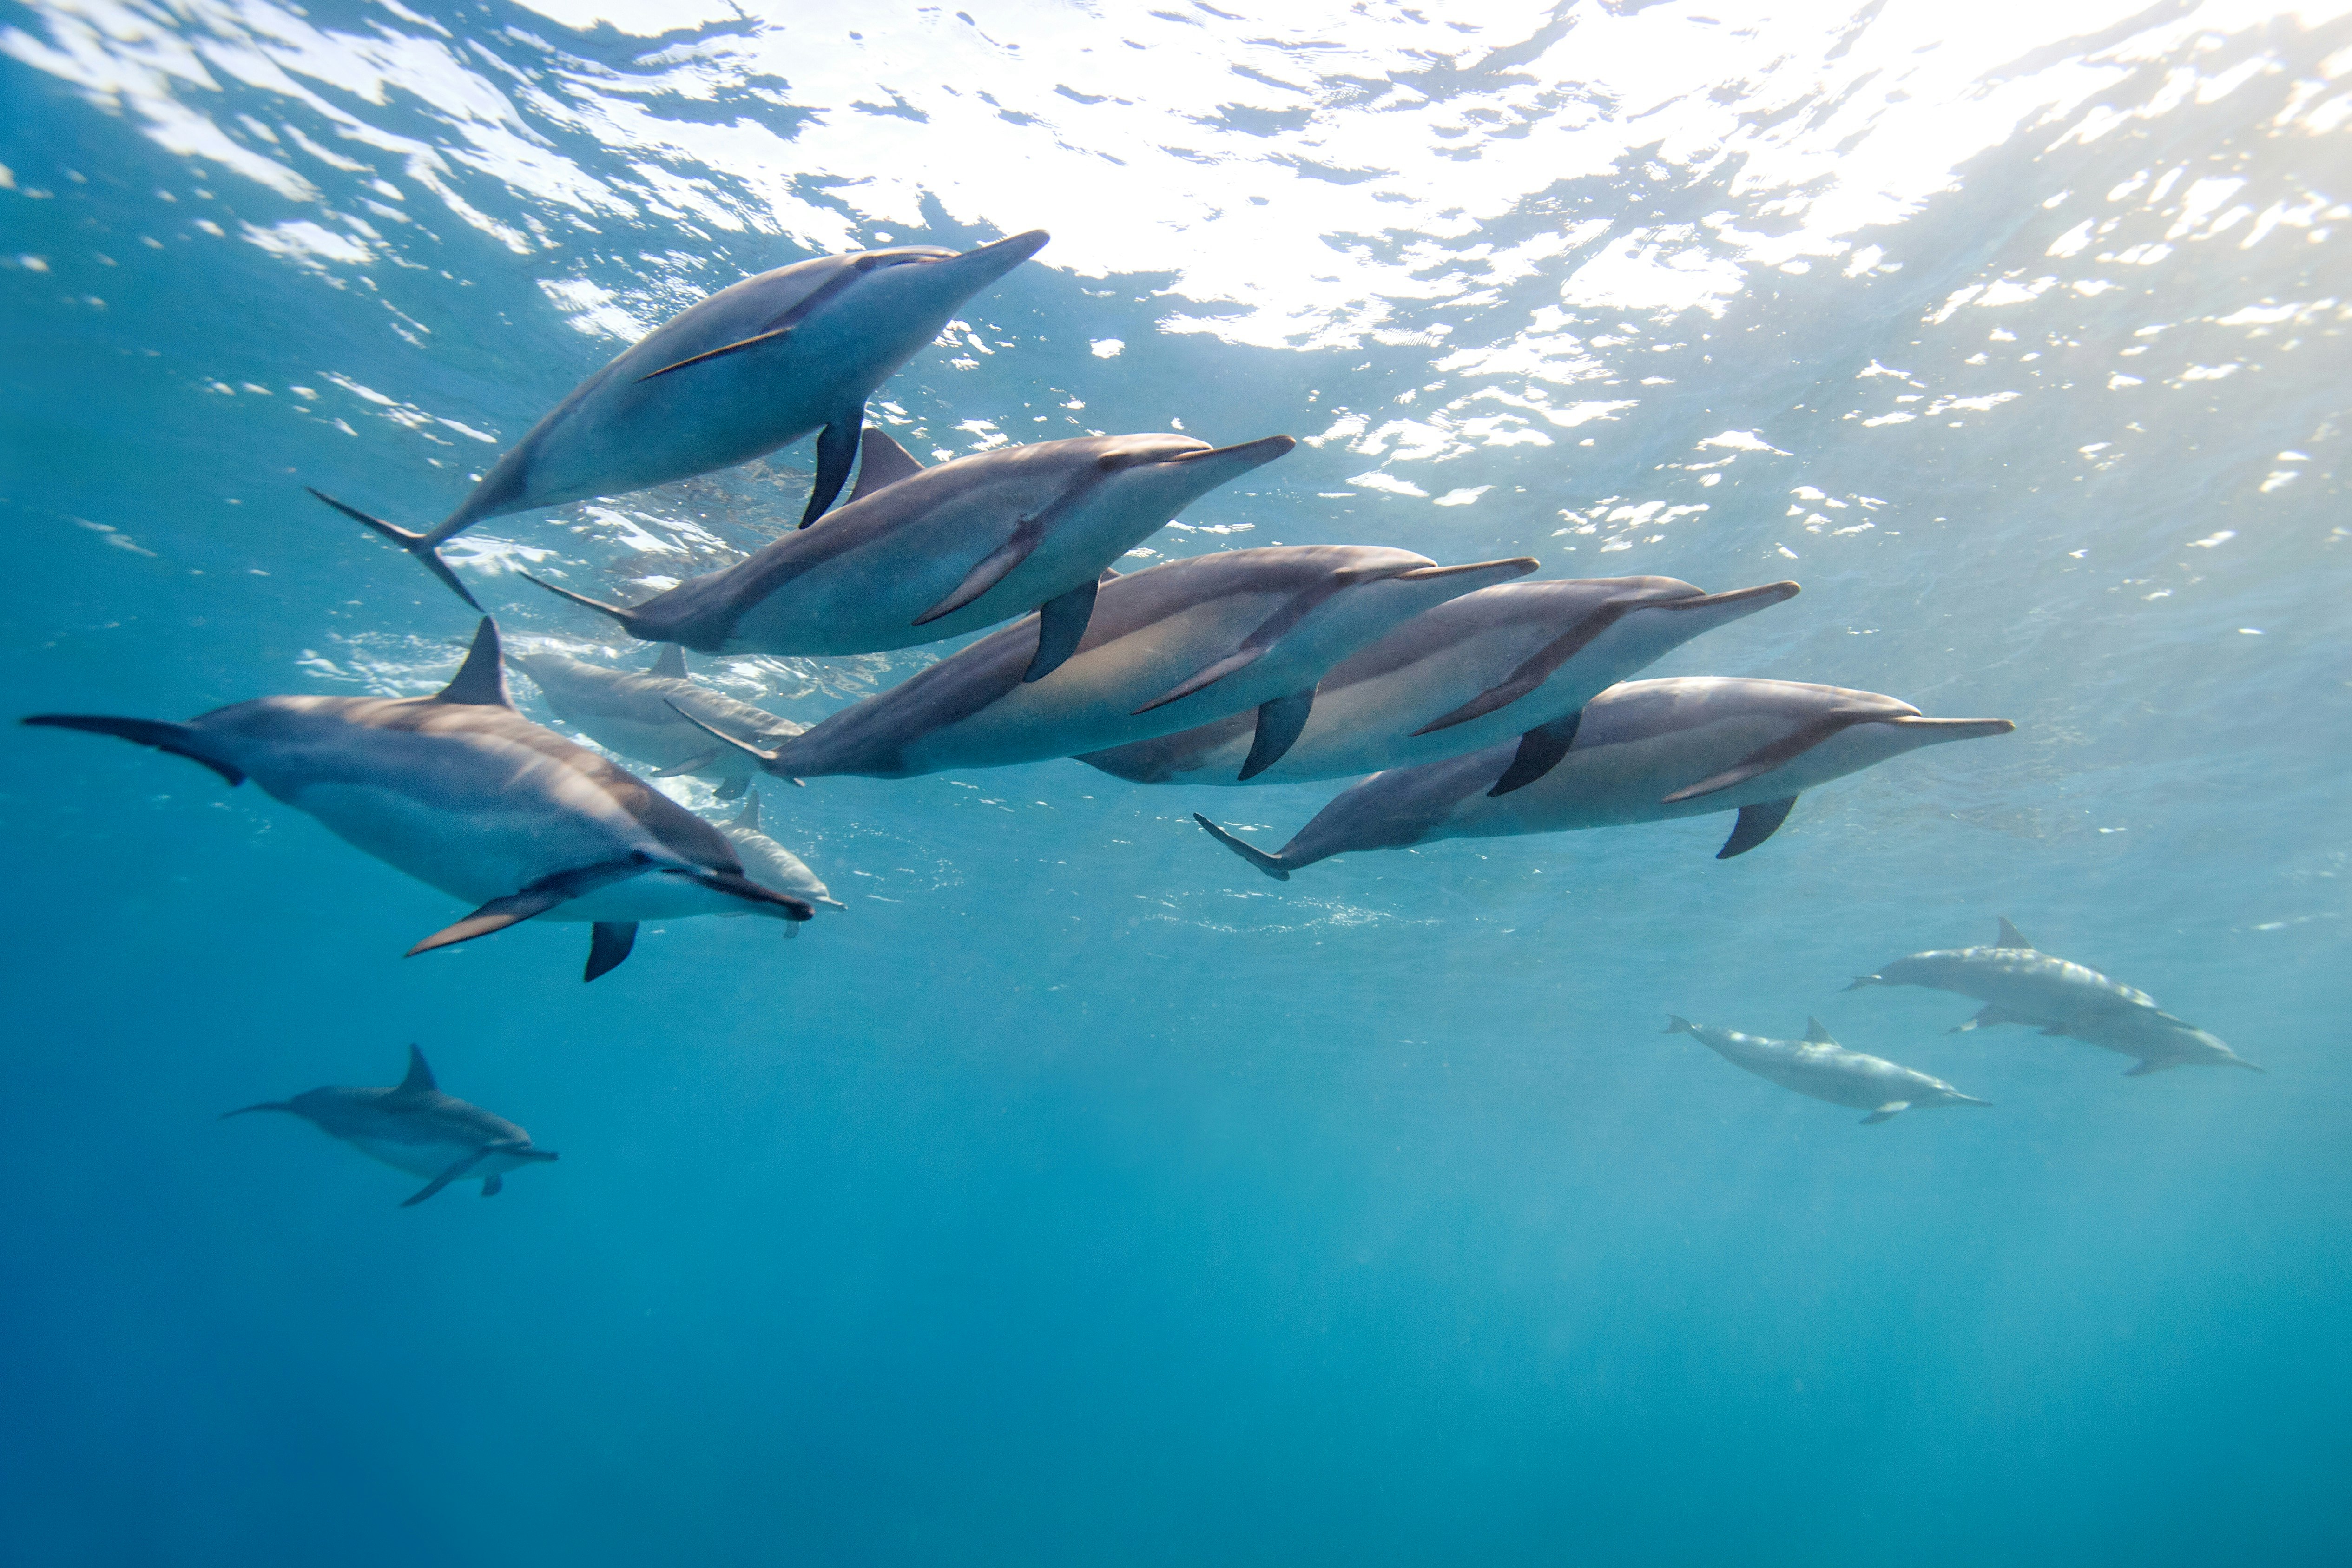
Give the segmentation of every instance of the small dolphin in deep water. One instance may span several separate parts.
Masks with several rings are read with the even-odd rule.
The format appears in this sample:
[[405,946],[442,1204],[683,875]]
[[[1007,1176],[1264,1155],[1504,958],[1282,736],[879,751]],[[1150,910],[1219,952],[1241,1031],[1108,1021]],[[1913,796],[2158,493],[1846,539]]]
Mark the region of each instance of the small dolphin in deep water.
[[[748,789],[742,808],[731,821],[719,825],[719,829],[739,852],[749,876],[764,886],[819,906],[838,910],[847,907],[831,895],[827,887],[803,860],[761,830],[761,802],[756,784]],[[787,924],[783,933],[787,938],[797,937],[801,929],[798,924]]]
[[868,395],[920,348],[933,340],[963,303],[1042,248],[1049,236],[1036,229],[960,254],[934,247],[911,247],[816,258],[753,276],[716,292],[661,325],[578,385],[495,464],[456,510],[428,532],[404,530],[312,489],[311,493],[415,555],[471,605],[480,607],[436,550],[443,542],[484,519],[633,491],[740,464],[819,430],[816,476],[802,525],[812,523],[830,505],[851,470]]
[[980,452],[926,469],[878,427],[866,428],[857,487],[849,503],[804,531],[785,535],[732,567],[684,583],[631,608],[617,608],[542,582],[550,591],[610,616],[634,636],[716,653],[835,655],[878,652],[943,640],[1042,608],[1045,632],[1024,679],[1037,681],[1060,665],[1084,637],[1103,571],[1202,494],[1293,449],[1294,439],[1280,435],[1227,448],[1166,433],[1076,438]]
[[1277,853],[1262,852],[1197,813],[1195,822],[1228,847],[1276,880],[1320,859],[1350,851],[1408,847],[1445,838],[1509,836],[1620,826],[1738,809],[1738,821],[1717,858],[1741,855],[1772,837],[1804,790],[1928,744],[2010,732],[2014,724],[2000,719],[1929,719],[1893,697],[1827,686],[1731,678],[1682,678],[1621,683],[1587,703],[1559,757],[1524,786],[1505,790],[1528,753],[1522,742],[1507,742],[1458,758],[1381,773],[1336,797]]
[[1317,686],[1312,714],[1295,744],[1276,762],[1253,773],[1245,768],[1255,724],[1249,713],[1078,758],[1117,776],[1141,783],[1270,784],[1349,776],[1441,760],[1523,735],[1522,752],[1565,752],[1575,714],[1584,703],[1700,633],[1795,595],[1800,586],[1790,581],[1711,595],[1672,577],[1507,583],[1469,593],[1422,614],[1332,668]]
[[803,731],[806,727],[696,684],[688,677],[681,649],[667,644],[647,670],[617,669],[551,650],[508,651],[505,661],[532,679],[558,717],[603,746],[660,769],[660,776],[691,773],[719,780],[719,798],[734,799],[758,770],[738,749],[717,744],[697,721],[761,745],[773,745]]
[[594,924],[585,978],[593,981],[629,956],[640,921],[703,914],[751,913],[799,922],[814,916],[810,902],[754,882],[722,832],[604,758],[520,716],[508,697],[496,625],[485,616],[465,663],[443,692],[416,700],[277,695],[220,708],[185,723],[81,714],[34,714],[22,722],[110,734],[196,761],[236,786],[250,775],[269,795],[314,816],[341,838],[433,887],[479,905],[469,916],[415,944],[409,955],[460,942],[535,917]]
[[1063,757],[1183,729],[1235,711],[1257,710],[1253,760],[1279,757],[1307,721],[1317,682],[1333,664],[1435,604],[1535,568],[1529,557],[1445,567],[1406,551],[1368,546],[1290,546],[1215,552],[1161,563],[1105,583],[1075,653],[1041,680],[1024,680],[1040,648],[1039,616],[997,631],[884,692],[835,714],[772,751],[744,747],[769,772],[788,777],[846,773],[900,778],[950,768],[996,766]]
[[1950,1033],[2012,1024],[2040,1028],[2043,1035],[2069,1037],[2139,1059],[2124,1076],[2140,1076],[2188,1065],[2236,1066],[2262,1071],[2216,1037],[2162,1010],[2147,993],[2122,984],[2094,970],[2038,951],[2006,917],[2000,917],[1995,945],[1926,952],[1897,960],[1852,982],[1847,991],[1875,985],[1906,985],[1950,991],[1988,1004]]
[[1694,1023],[1670,1013],[1666,1034],[1687,1033],[1736,1066],[1811,1098],[1871,1111],[1862,1121],[1864,1125],[1883,1122],[1908,1109],[1928,1109],[1948,1105],[1989,1106],[1990,1102],[1963,1094],[1948,1082],[1885,1059],[1841,1047],[1819,1019],[1811,1019],[1803,1041],[1779,1040]]
[[421,1050],[412,1044],[408,1071],[400,1085],[390,1087],[324,1087],[306,1091],[287,1101],[260,1103],[225,1113],[223,1119],[260,1111],[279,1111],[298,1116],[381,1163],[430,1180],[400,1206],[420,1205],[453,1181],[479,1178],[484,1198],[501,1192],[504,1173],[529,1163],[558,1160],[557,1152],[536,1148],[523,1127],[440,1091]]

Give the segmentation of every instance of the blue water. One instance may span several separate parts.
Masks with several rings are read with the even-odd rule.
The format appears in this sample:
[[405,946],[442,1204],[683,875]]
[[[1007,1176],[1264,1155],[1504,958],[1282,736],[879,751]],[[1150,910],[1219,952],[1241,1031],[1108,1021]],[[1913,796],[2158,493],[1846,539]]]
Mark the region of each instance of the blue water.
[[[1693,643],[1653,670],[1824,680],[2019,724],[2014,736],[1921,752],[1812,793],[1763,849],[1717,864],[1724,818],[1346,857],[1274,885],[1197,833],[1194,809],[1278,843],[1338,789],[1134,787],[1072,763],[768,791],[769,825],[850,903],[785,946],[758,921],[650,927],[626,969],[583,988],[579,929],[523,927],[449,954],[397,957],[458,911],[286,808],[168,757],[45,731],[5,740],[7,1089],[0,1112],[0,1556],[28,1563],[2339,1563],[2352,1558],[2347,756],[2352,20],[2336,5],[2053,4],[1964,17],[1946,7],[1102,5],[670,7],[190,3],[14,5],[0,34],[0,331],[7,707],[182,716],[265,692],[426,692],[452,669],[471,621],[422,571],[302,496],[307,482],[416,526],[641,327],[744,273],[845,247],[1057,237],[879,393],[876,412],[924,457],[1091,429],[1312,438],[1150,542],[1159,557],[1271,542],[1388,542],[1452,562],[1530,552],[1551,576],[1671,574],[1714,591],[1794,576],[1802,597]],[[510,637],[588,647],[600,631],[499,568],[538,560],[617,598],[717,565],[797,518],[807,443],[746,471],[477,528],[457,553]],[[1989,941],[2001,913],[2048,949],[2144,988],[2269,1070],[2118,1077],[2124,1058],[2016,1029],[1947,1037],[1973,1002],[1843,984],[1902,952]],[[414,1039],[452,1092],[519,1121],[563,1161],[399,1209],[413,1184],[293,1122],[215,1114],[322,1083],[392,1083]],[[1806,1019],[1996,1103],[1866,1128],[1657,1032],[1665,1011],[1787,1037]],[[698,662],[726,690],[809,722],[939,654]]]

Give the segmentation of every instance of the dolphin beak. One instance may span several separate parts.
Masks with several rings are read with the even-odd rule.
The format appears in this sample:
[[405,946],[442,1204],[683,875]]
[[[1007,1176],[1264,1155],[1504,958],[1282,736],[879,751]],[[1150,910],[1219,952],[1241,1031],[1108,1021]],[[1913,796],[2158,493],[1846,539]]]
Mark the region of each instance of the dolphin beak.
[[1905,715],[1880,721],[1917,733],[1916,743],[1921,745],[2005,734],[2015,731],[2015,722],[2003,719],[1941,719],[1913,715]]
[[1001,278],[1032,257],[1048,242],[1050,236],[1046,230],[1036,229],[1006,237],[952,258],[950,262],[961,268],[968,267],[981,275],[982,281],[972,287],[976,289]]
[[1221,471],[1227,479],[1260,467],[1291,452],[1297,443],[1294,437],[1283,434],[1225,447],[1199,448],[1171,455],[1157,460],[1171,464],[1205,463]]
[[1411,569],[1392,574],[1391,581],[1422,583],[1475,574],[1496,583],[1517,578],[1537,570],[1540,563],[1532,557],[1517,557],[1494,561],[1450,565],[1433,565]]

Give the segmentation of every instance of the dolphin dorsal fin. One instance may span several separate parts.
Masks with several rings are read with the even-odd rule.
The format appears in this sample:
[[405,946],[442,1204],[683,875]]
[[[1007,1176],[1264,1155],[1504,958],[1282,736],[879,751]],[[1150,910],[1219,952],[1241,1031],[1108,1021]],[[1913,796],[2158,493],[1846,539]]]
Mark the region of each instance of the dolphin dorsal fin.
[[849,500],[853,503],[902,479],[924,471],[924,466],[877,426],[867,425],[863,431],[857,481]]
[[404,1094],[427,1094],[437,1092],[437,1085],[431,1069],[419,1047],[412,1043],[409,1065],[406,1074],[396,1091]]
[[747,789],[744,805],[729,826],[740,830],[758,831],[761,826],[761,797],[756,785]]
[[1808,1027],[1804,1039],[1806,1044],[1834,1046],[1838,1044],[1825,1026],[1817,1018],[1809,1017]]
[[2032,950],[2033,944],[2021,933],[2007,917],[1998,917],[1999,921],[1998,946],[2006,949]]
[[657,656],[648,668],[648,673],[657,677],[678,679],[688,679],[688,672],[684,658],[682,646],[675,643],[667,643],[662,645]]
[[466,660],[452,681],[431,700],[455,704],[513,707],[504,674],[499,635],[494,620],[487,616],[481,621]]

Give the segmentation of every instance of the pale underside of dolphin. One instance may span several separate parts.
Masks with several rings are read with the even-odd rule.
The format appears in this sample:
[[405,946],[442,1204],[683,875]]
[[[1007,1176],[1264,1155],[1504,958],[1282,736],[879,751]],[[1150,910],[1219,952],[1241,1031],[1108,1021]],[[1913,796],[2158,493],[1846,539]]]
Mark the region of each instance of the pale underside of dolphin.
[[848,503],[802,531],[785,535],[733,566],[685,583],[632,607],[611,606],[545,582],[539,585],[611,617],[633,636],[713,653],[844,655],[885,651],[951,638],[1034,611],[1043,611],[1041,643],[1024,678],[1040,680],[1071,654],[1087,630],[1102,573],[1206,492],[1291,450],[1296,442],[1282,435],[1221,449],[1184,436],[1161,433],[1067,439],[973,454],[926,469],[878,427],[866,428],[856,490]]
[[832,502],[851,471],[868,395],[940,331],[964,302],[1035,253],[1049,237],[1032,230],[961,254],[929,246],[816,258],[744,279],[674,316],[579,384],[499,460],[444,522],[422,533],[400,528],[314,490],[310,493],[415,555],[472,606],[480,607],[438,552],[439,544],[483,519],[646,489],[740,464],[818,431],[816,478],[801,526],[811,524]]
[[720,799],[737,798],[757,770],[740,752],[713,742],[702,724],[758,744],[772,745],[801,732],[806,727],[698,685],[690,679],[682,651],[674,644],[666,646],[645,670],[617,668],[547,649],[507,652],[506,662],[532,679],[557,717],[609,750],[654,767],[656,776],[692,774],[718,781]]
[[593,980],[628,957],[641,921],[745,912],[798,922],[813,916],[809,902],[754,882],[723,833],[605,759],[520,716],[507,693],[497,628],[487,616],[457,676],[435,697],[402,700],[279,695],[231,705],[181,723],[98,715],[39,714],[22,722],[110,734],[194,760],[236,785],[247,778],[370,855],[479,908],[411,948],[410,955],[461,942],[534,918],[593,924],[586,979]]
[[[748,787],[740,811],[719,827],[744,862],[747,875],[768,888],[803,900],[817,907],[842,910],[847,906],[831,895],[828,887],[798,856],[761,830],[761,806],[757,785]],[[787,923],[782,933],[788,938],[798,936],[801,927]]]
[[1989,1106],[1990,1102],[1962,1093],[1948,1082],[1883,1058],[1841,1047],[1819,1019],[1809,1019],[1809,1030],[1801,1041],[1779,1040],[1693,1022],[1670,1014],[1665,1034],[1688,1033],[1735,1066],[1794,1091],[1827,1102],[1869,1110],[1862,1124],[1879,1124],[1907,1110],[1957,1105]]
[[2039,951],[2006,917],[2000,917],[1994,945],[1927,952],[1907,956],[1852,982],[1847,990],[1880,985],[1909,985],[1948,991],[1987,1004],[1951,1034],[2012,1024],[2038,1029],[2044,1037],[2069,1037],[2137,1059],[2124,1076],[2141,1076],[2189,1065],[2233,1066],[2262,1071],[2215,1036],[2165,1011],[2146,992],[2123,984],[2093,969]]
[[1801,683],[1723,677],[1623,682],[1586,704],[1567,749],[1533,782],[1505,789],[1522,748],[1511,741],[1451,760],[1380,773],[1335,798],[1278,852],[1268,855],[1196,814],[1203,829],[1269,876],[1284,880],[1295,869],[1339,853],[1418,845],[1446,838],[1511,836],[1612,826],[1736,810],[1739,818],[1717,858],[1730,858],[1756,847],[1777,831],[1803,791],[1921,746],[2008,732],[2015,727],[2006,719],[1927,719],[1908,704],[1879,694]]
[[309,1090],[286,1101],[258,1103],[225,1113],[223,1119],[266,1110],[295,1115],[384,1164],[428,1179],[427,1184],[404,1201],[402,1207],[422,1204],[456,1180],[480,1179],[482,1197],[498,1195],[506,1173],[530,1163],[557,1161],[557,1152],[535,1147],[524,1128],[440,1090],[421,1050],[412,1044],[407,1074],[397,1086],[372,1088],[333,1086]]
[[1410,552],[1367,546],[1292,546],[1216,552],[1162,563],[1104,584],[1075,653],[1041,680],[1024,680],[1040,646],[1040,617],[1031,616],[985,637],[894,688],[832,716],[774,750],[748,749],[769,772],[791,777],[844,773],[900,778],[950,768],[998,766],[1063,757],[1169,732],[1243,710],[1255,710],[1255,749],[1276,758],[1296,739],[1311,711],[1316,682],[1339,660],[1442,601],[1534,569],[1529,558],[1443,567]]
[[1670,577],[1507,583],[1463,595],[1423,613],[1332,668],[1317,686],[1312,714],[1294,744],[1276,761],[1251,772],[1252,715],[1235,715],[1181,732],[1082,756],[1080,761],[1139,783],[1275,784],[1345,777],[1433,762],[1521,736],[1520,784],[1530,781],[1564,753],[1574,732],[1569,722],[1585,703],[1695,636],[1795,595],[1799,585],[1789,581],[1712,595]]

